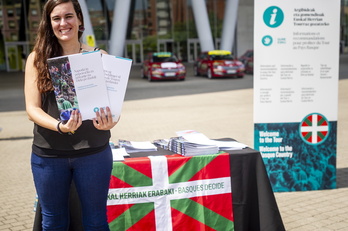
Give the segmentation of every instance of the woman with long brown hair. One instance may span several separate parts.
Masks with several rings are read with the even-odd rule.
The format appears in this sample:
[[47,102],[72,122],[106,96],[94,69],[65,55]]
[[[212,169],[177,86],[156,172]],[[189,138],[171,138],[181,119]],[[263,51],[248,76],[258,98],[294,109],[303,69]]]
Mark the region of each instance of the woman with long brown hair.
[[70,184],[73,180],[81,201],[84,230],[109,230],[106,215],[106,203],[109,183],[112,167],[112,153],[109,146],[110,131],[118,122],[112,122],[110,108],[100,109],[93,120],[82,121],[81,113],[77,110],[72,111],[69,121],[61,121],[52,83],[47,65],[47,59],[59,56],[69,55],[87,51],[92,51],[96,49],[83,44],[79,41],[83,31],[83,16],[78,0],[47,0],[44,6],[42,18],[39,27],[36,43],[32,52],[28,57],[26,65],[25,82],[25,95],[26,109],[29,119],[34,122],[34,135],[31,160],[34,182],[42,210],[42,224],[43,230],[67,230],[69,222],[69,210],[68,205]]

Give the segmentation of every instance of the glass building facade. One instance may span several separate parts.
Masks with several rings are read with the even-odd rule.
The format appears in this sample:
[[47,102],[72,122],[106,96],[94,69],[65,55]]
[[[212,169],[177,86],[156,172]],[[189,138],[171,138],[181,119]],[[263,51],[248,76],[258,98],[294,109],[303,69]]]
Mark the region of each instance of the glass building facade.
[[[128,28],[126,38],[125,56],[133,59],[137,63],[141,63],[143,59],[144,54],[155,51],[169,51],[174,52],[184,61],[191,61],[195,58],[194,55],[189,56],[188,54],[194,54],[199,52],[199,44],[192,9],[191,0],[132,0],[128,24]],[[114,0],[109,0],[105,1],[87,1],[88,6],[97,44],[107,50],[108,42],[110,38],[110,32],[115,2]],[[206,0],[207,8],[214,41],[218,42],[221,35],[222,25],[224,14],[225,0]]]
[[[175,52],[179,58],[186,62],[192,62],[200,51],[200,47],[192,7],[192,0],[131,0],[131,4],[127,30],[124,56],[132,58],[136,63],[141,63],[145,53],[153,51],[168,51]],[[32,49],[35,39],[44,0],[0,0],[0,71],[17,71],[22,69],[25,58]],[[85,0],[88,8],[97,46],[108,50],[111,28],[116,0]],[[236,34],[234,45],[234,54],[239,55],[247,49],[252,49],[253,0],[239,0],[238,18]],[[219,48],[223,22],[226,0],[205,0],[213,39],[215,47]],[[342,53],[348,52],[348,0],[341,0],[341,35],[340,48]]]

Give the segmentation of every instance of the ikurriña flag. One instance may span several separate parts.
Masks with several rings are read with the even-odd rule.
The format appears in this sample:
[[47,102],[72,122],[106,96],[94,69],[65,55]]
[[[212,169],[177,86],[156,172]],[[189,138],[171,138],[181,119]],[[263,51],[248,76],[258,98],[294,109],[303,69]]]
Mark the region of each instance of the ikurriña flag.
[[185,157],[180,155],[160,156],[127,159],[123,162],[114,163],[108,198],[108,222],[111,230],[162,230],[187,230],[191,231],[214,230],[234,230],[234,222],[232,206],[232,195],[229,154],[224,153],[216,155],[208,155]]
[[310,144],[319,144],[323,142],[328,136],[329,132],[329,121],[322,115],[318,113],[312,113],[304,118],[300,126],[300,130],[302,138],[304,141]]

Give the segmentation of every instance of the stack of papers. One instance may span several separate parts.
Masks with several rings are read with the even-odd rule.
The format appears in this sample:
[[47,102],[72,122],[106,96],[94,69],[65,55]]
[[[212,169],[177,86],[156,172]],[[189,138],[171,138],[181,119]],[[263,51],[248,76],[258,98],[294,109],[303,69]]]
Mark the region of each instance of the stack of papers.
[[158,139],[153,141],[153,144],[149,141],[139,142],[124,140],[120,139],[118,142],[118,147],[117,149],[113,142],[109,142],[113,152],[114,161],[121,161],[131,153],[142,152],[150,152],[157,151],[157,147],[179,154],[186,156],[205,155],[217,154],[221,150],[240,150],[247,147],[246,145],[233,140],[227,141],[212,140],[207,137],[203,134],[192,130],[186,130],[177,132],[176,131],[177,137],[173,137],[169,139]]
[[158,139],[153,141],[154,145],[155,145],[166,150],[169,150],[168,146],[169,142],[169,139]]
[[182,131],[176,132],[177,135],[182,137],[189,142],[200,144],[213,145],[219,146],[219,150],[240,150],[247,147],[247,145],[240,143],[236,141],[222,141],[212,140],[203,134],[193,130],[186,130]]
[[121,148],[125,148],[126,152],[129,153],[142,152],[146,152],[157,151],[157,147],[155,145],[148,141],[142,142],[138,142],[123,140],[119,140],[119,147]]
[[177,136],[182,137],[186,140],[190,142],[204,144],[211,144],[211,140],[208,137],[201,133],[193,130],[183,130],[185,131],[180,131],[176,132]]
[[243,149],[247,147],[248,146],[244,144],[236,141],[222,141],[212,140],[213,142],[211,143],[213,143],[219,147],[219,150],[239,150]]
[[174,137],[169,140],[168,146],[168,150],[185,156],[206,155],[213,154],[217,154],[219,151],[219,147],[215,145],[190,142],[186,140],[182,137]]

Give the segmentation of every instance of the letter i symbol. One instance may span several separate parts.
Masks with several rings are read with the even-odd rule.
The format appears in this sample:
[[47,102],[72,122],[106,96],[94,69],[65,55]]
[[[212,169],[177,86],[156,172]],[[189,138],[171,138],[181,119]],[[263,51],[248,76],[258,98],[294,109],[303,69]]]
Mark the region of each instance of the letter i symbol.
[[282,10],[279,7],[275,6],[271,6],[266,9],[263,15],[263,18],[264,22],[268,27],[275,28],[281,25],[284,19],[284,14]]
[[277,9],[273,9],[273,13],[271,15],[270,21],[270,25],[274,25],[276,23],[275,19],[276,19],[278,9],[277,11]]

